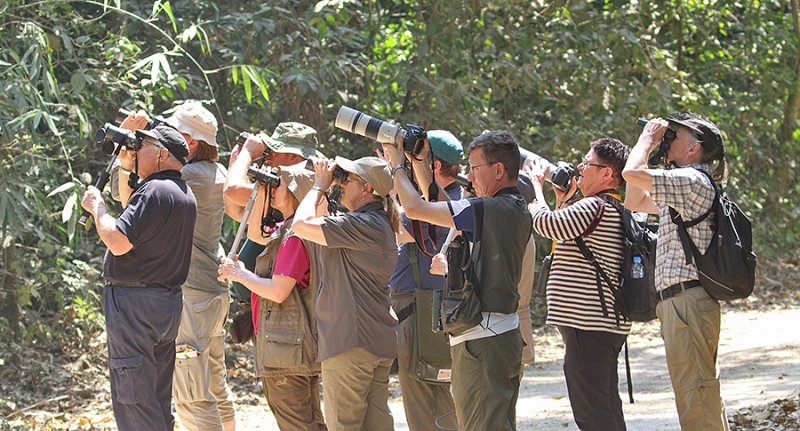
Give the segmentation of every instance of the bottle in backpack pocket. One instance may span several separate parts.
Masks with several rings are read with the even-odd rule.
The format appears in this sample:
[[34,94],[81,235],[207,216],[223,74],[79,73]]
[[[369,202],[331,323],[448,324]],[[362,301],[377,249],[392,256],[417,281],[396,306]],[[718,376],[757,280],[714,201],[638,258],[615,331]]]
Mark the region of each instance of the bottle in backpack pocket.
[[640,279],[644,278],[645,274],[644,266],[642,260],[640,256],[633,256],[633,262],[631,268],[631,272],[630,276],[634,279]]

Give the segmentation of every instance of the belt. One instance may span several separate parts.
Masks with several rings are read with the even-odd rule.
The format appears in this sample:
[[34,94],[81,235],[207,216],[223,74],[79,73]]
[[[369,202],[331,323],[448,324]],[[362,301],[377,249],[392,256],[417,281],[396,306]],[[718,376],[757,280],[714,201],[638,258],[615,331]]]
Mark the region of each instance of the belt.
[[105,286],[126,287],[132,288],[133,287],[139,288],[156,287],[161,287],[159,286],[150,286],[143,283],[128,283],[109,281],[105,281]]
[[673,297],[677,295],[682,293],[688,289],[701,286],[701,283],[697,280],[691,280],[689,281],[681,282],[670,286],[659,291],[658,290],[659,302]]

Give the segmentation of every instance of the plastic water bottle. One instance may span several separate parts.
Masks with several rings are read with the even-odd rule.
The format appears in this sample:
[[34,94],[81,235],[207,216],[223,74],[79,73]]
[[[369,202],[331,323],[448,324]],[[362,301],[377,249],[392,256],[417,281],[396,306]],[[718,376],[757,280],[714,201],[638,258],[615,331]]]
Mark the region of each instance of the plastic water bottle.
[[633,256],[633,263],[631,267],[631,277],[635,279],[639,279],[644,278],[645,273],[643,264],[640,256]]

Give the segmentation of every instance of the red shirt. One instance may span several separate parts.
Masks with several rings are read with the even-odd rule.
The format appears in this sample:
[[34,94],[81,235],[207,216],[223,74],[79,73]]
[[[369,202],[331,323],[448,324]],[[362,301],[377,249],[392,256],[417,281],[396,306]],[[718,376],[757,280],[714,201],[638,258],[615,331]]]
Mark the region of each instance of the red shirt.
[[[307,250],[299,237],[293,236],[285,241],[280,247],[277,254],[273,276],[278,275],[285,276],[294,279],[297,285],[301,288],[307,288],[310,283],[310,261]],[[259,296],[255,293],[251,291],[251,306],[253,323],[255,332],[257,333],[258,325]]]

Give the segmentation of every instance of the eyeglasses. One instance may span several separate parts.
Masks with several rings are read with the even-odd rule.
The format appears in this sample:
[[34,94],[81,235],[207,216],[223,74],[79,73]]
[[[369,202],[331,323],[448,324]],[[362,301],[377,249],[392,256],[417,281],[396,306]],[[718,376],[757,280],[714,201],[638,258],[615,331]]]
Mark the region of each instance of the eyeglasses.
[[488,162],[482,164],[472,165],[470,164],[469,168],[470,172],[474,172],[477,168],[484,166],[494,164],[499,162]]
[[346,184],[352,181],[355,181],[361,183],[362,185],[366,185],[366,181],[354,174],[348,174],[347,178],[344,181],[340,181],[342,185]]
[[607,165],[597,164],[588,162],[586,158],[583,158],[581,164],[582,165],[586,167],[594,166],[595,167],[605,168],[609,166]]

